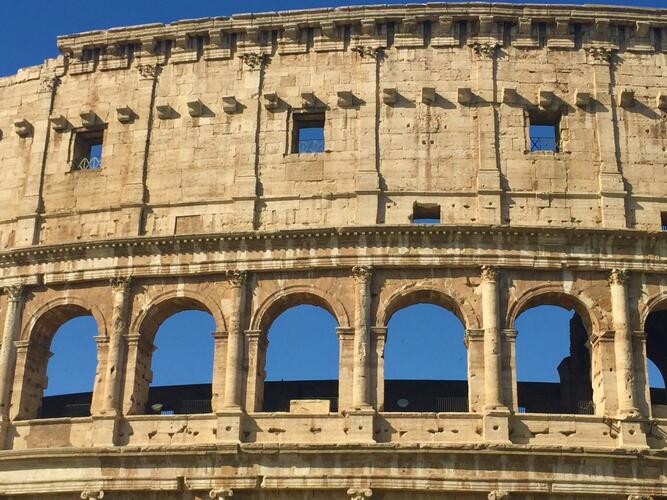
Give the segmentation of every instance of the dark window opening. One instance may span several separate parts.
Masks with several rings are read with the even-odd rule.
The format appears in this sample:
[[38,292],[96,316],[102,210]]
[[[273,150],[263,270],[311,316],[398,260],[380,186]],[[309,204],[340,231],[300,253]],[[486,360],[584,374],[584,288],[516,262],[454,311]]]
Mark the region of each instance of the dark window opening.
[[196,52],[197,59],[202,58],[203,54],[205,42],[205,37],[202,35],[192,36],[188,37],[187,45],[188,49],[195,50]]
[[503,22],[501,26],[502,32],[502,43],[503,47],[510,47],[512,42],[512,22]]
[[305,39],[306,49],[307,51],[311,51],[313,49],[314,45],[314,28],[310,27],[308,27],[304,30],[305,32]]
[[439,224],[441,221],[440,205],[436,204],[429,204],[415,203],[413,207],[412,223],[417,224]]
[[427,20],[423,22],[422,27],[423,25],[423,32],[424,46],[427,47],[431,44],[432,36],[432,22]]
[[91,132],[79,132],[75,134],[73,157],[71,166],[73,170],[88,170],[101,168],[102,164],[103,140],[103,130]]
[[663,32],[663,28],[654,28],[653,31],[653,39],[654,49],[660,53],[663,49],[663,42],[662,38]]
[[342,27],[343,31],[343,42],[344,48],[346,51],[349,47],[351,41],[352,31],[352,26],[348,24],[347,24]]
[[467,45],[468,35],[468,23],[465,19],[457,22],[458,41],[459,47],[464,47]]
[[547,151],[558,152],[559,148],[559,132],[561,116],[560,112],[542,111],[531,111],[529,117],[530,152]]
[[158,40],[156,44],[155,50],[157,54],[162,54],[166,59],[170,57],[172,49],[173,41],[168,39],[163,40]]
[[661,228],[663,231],[667,231],[667,212],[661,212]]
[[574,23],[571,28],[573,37],[574,44],[574,48],[578,50],[582,48],[583,44],[583,31],[581,23]]
[[387,48],[392,48],[394,44],[395,34],[395,23],[393,22],[387,22],[386,25],[387,44]]
[[615,36],[617,44],[620,50],[626,49],[627,45],[627,41],[628,36],[627,27],[624,25],[617,25],[614,30],[616,36]]
[[294,121],[292,151],[294,153],[317,153],[324,152],[325,148],[325,140],[324,133],[325,117],[324,113],[302,113],[293,115]]
[[539,48],[545,48],[547,41],[547,24],[544,22],[538,22],[535,26],[537,40]]

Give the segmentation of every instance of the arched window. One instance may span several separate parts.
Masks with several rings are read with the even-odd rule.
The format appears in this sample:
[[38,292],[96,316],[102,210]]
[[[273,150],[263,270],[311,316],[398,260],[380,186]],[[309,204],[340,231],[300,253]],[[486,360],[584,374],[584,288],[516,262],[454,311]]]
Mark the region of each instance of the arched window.
[[339,345],[336,333],[337,322],[334,316],[321,306],[303,304],[287,308],[275,318],[268,330],[268,344],[266,352],[265,372],[262,411],[290,411],[291,404],[299,404],[297,400],[322,400],[323,405],[329,404],[329,411],[337,411],[339,356]]
[[557,305],[548,304],[530,307],[523,311],[514,324],[518,333],[516,340],[516,371],[519,411],[530,413],[570,413],[593,414],[591,374],[591,359],[587,344],[589,334],[579,314],[573,309]]
[[468,411],[467,350],[464,344],[464,326],[455,314],[443,306],[430,303],[416,303],[394,311],[387,325],[387,336],[384,355],[384,411],[420,412],[427,411]]
[[[665,388],[665,382],[667,379],[667,310],[660,308],[649,315],[646,321],[645,328],[646,336],[646,352],[647,356],[650,393],[650,405],[667,405],[667,392]],[[667,414],[667,408],[665,408],[663,413]]]
[[95,338],[99,333],[95,319],[89,314],[68,319],[58,327],[54,334],[49,348],[52,354],[48,361],[46,373],[46,380],[47,384],[44,390],[39,416],[44,418],[89,416],[97,366],[97,346]]
[[215,321],[209,312],[198,310],[181,310],[168,317],[162,322],[157,330],[154,341],[155,348],[151,361],[152,379],[150,384],[147,413],[170,414],[211,413],[211,390],[213,367]]

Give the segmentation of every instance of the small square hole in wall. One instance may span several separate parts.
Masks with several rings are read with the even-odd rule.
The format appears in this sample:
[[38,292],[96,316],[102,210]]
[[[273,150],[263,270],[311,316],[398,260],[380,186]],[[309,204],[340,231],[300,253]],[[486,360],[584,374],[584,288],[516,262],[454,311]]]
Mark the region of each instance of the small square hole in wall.
[[411,219],[413,224],[439,224],[441,221],[440,206],[437,204],[433,204],[415,203],[413,206],[413,213]]
[[661,212],[661,228],[663,231],[667,231],[667,212]]
[[544,151],[557,152],[559,143],[561,112],[543,111],[531,111],[529,115],[530,152]]
[[292,153],[319,153],[325,151],[325,142],[324,133],[325,117],[324,113],[299,113],[293,115],[293,130]]
[[103,145],[103,130],[98,131],[75,132],[73,153],[72,158],[72,170],[84,170],[97,169],[101,168],[102,151]]

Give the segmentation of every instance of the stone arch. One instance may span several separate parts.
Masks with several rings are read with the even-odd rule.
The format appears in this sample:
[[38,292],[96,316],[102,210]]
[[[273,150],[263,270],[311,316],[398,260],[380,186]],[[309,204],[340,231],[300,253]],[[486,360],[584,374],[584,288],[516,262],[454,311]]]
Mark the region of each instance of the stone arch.
[[315,305],[323,308],[333,315],[338,323],[339,327],[349,327],[349,318],[346,310],[342,303],[324,291],[312,285],[291,285],[283,288],[269,296],[256,310],[251,321],[250,329],[260,331],[265,334],[275,318],[289,308],[298,305]]
[[449,291],[446,292],[435,287],[426,285],[418,285],[401,288],[393,293],[388,299],[379,304],[376,325],[380,327],[386,327],[393,314],[403,308],[414,304],[423,303],[427,303],[441,306],[455,314],[462,323],[465,329],[476,329],[481,328],[481,323],[470,304]]
[[645,303],[642,308],[640,312],[640,328],[643,332],[646,326],[646,322],[651,313],[664,310],[667,310],[667,290],[660,293],[649,298]]
[[221,309],[215,300],[207,295],[191,289],[172,289],[153,297],[144,305],[139,313],[132,322],[130,331],[138,334],[146,340],[152,342],[161,323],[173,314],[186,310],[197,310],[207,312],[213,316],[217,331],[226,331],[226,323]]
[[605,323],[599,312],[590,305],[594,302],[582,294],[574,295],[565,291],[557,286],[548,284],[538,286],[528,290],[509,304],[505,323],[508,329],[514,329],[516,320],[522,313],[531,308],[542,305],[554,305],[563,307],[567,309],[573,309],[581,318],[589,337],[600,333]]
[[39,343],[48,348],[55,333],[62,324],[69,320],[79,316],[90,315],[95,319],[98,329],[98,336],[107,337],[106,321],[104,315],[96,305],[89,303],[80,297],[68,295],[52,299],[38,308],[33,313],[29,313],[30,321],[25,324],[21,332],[21,340]]
[[[26,324],[21,332],[21,340],[26,344],[17,354],[17,367],[16,380],[19,385],[16,396],[16,419],[29,419],[38,417],[41,410],[44,390],[47,385],[47,372],[51,343],[57,331],[65,322],[77,317],[91,315],[97,324],[97,337],[107,337],[105,318],[99,308],[76,296],[67,295],[54,298],[36,309],[33,313],[29,313],[30,321]],[[96,392],[100,367],[98,363],[93,393]]]

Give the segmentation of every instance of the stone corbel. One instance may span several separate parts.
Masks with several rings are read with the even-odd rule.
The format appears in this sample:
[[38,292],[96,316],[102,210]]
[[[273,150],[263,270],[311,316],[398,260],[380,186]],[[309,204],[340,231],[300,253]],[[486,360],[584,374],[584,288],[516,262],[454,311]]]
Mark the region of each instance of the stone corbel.
[[82,127],[89,129],[89,128],[93,128],[102,123],[102,121],[99,117],[93,110],[89,109],[83,109],[79,114],[81,119]]
[[137,114],[128,106],[123,106],[125,107],[120,107],[116,109],[117,117],[118,121],[123,124],[128,124],[133,122],[137,118]]
[[432,87],[423,87],[421,91],[421,103],[429,105],[435,105],[437,100],[437,96],[436,89]]
[[206,112],[206,107],[202,101],[198,99],[187,102],[188,112],[191,117],[200,117]]
[[661,92],[657,97],[657,106],[661,111],[666,112],[667,112],[667,93],[665,92]]
[[575,105],[580,108],[586,108],[592,103],[594,99],[592,93],[588,91],[576,90],[575,93]]
[[382,91],[382,97],[383,103],[390,106],[395,105],[399,98],[399,94],[396,88],[384,88]]
[[114,43],[108,45],[106,48],[106,53],[101,57],[100,64],[100,69],[103,71],[119,69],[126,69],[129,64],[129,58],[127,54],[127,45],[121,45],[121,43]]
[[180,34],[175,37],[172,48],[171,59],[170,57],[171,62],[175,64],[189,62],[195,62],[197,58],[197,51],[189,47],[188,44],[190,36],[186,34]]
[[160,120],[175,119],[178,115],[176,111],[172,106],[167,103],[163,103],[156,105],[157,116]]
[[21,138],[26,138],[31,136],[34,132],[34,128],[32,124],[26,119],[21,119],[23,120],[16,121],[14,124],[15,133]]
[[71,128],[71,123],[62,115],[58,115],[60,116],[53,117],[49,119],[50,122],[54,131],[59,133],[67,131]]
[[595,20],[593,35],[593,41],[592,46],[601,47],[609,49],[616,47],[610,40],[610,20],[603,18],[599,18]]
[[463,105],[468,106],[473,105],[476,101],[476,97],[471,88],[469,87],[462,87],[457,89],[457,102]]
[[618,102],[621,107],[627,109],[634,107],[635,103],[635,94],[633,89],[628,88],[624,88],[619,91],[618,96]]
[[350,498],[350,500],[364,500],[373,496],[373,492],[371,488],[351,488],[347,490],[347,494]]
[[321,109],[326,107],[323,102],[319,99],[317,97],[314,92],[301,92],[301,107],[308,110],[312,110]]
[[354,94],[350,91],[337,91],[337,105],[342,108],[349,108],[354,107],[355,103],[355,98]]
[[238,112],[240,108],[240,104],[234,96],[224,96],[222,99],[223,107],[223,111],[228,114],[233,114]]
[[316,52],[335,51],[344,50],[345,47],[343,37],[341,33],[342,29],[343,28],[332,21],[320,21],[319,31],[315,37],[314,42],[314,49]]
[[269,111],[274,112],[278,110],[280,106],[280,99],[277,94],[274,92],[264,93],[264,107]]
[[538,104],[540,108],[545,109],[551,109],[556,106],[558,101],[556,96],[553,90],[544,89],[540,89],[538,95]]
[[509,105],[515,105],[519,104],[520,99],[516,87],[504,87],[502,90],[502,103]]

